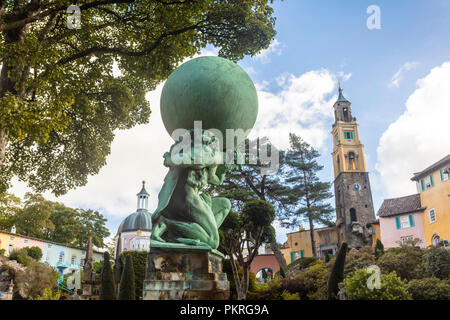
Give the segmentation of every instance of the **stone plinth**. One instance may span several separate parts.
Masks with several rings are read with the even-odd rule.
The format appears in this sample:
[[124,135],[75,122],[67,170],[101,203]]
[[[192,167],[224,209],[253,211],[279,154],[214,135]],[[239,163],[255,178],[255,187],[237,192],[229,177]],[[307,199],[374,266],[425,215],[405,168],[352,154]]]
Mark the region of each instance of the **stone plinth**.
[[217,251],[205,248],[198,248],[180,245],[172,247],[151,246],[147,263],[146,278],[144,282],[143,299],[146,300],[225,300],[229,299],[229,284],[226,274],[222,270],[222,263],[223,255]]

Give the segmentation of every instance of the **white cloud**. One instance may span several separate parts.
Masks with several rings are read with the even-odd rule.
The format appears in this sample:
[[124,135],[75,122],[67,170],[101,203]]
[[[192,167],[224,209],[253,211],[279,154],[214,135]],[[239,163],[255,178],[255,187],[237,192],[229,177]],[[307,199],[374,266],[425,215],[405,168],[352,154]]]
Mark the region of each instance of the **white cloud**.
[[336,95],[330,96],[336,88],[336,77],[326,69],[307,72],[297,77],[292,74],[285,74],[276,82],[283,85],[280,92],[276,93],[265,91],[264,87],[258,90],[259,106],[259,111],[257,120],[251,136],[268,136],[272,143],[280,149],[284,149],[288,147],[288,137],[290,132],[294,132],[298,134],[316,148],[321,148],[323,144],[329,135],[329,122],[333,115],[333,110],[332,106],[337,97]]
[[393,122],[383,134],[379,141],[379,145],[377,149],[377,161],[376,168],[380,175],[387,197],[396,197],[417,192],[415,184],[410,180],[414,172],[419,172],[448,154],[450,149],[449,131],[450,107],[450,91],[448,87],[450,80],[450,61],[431,70],[427,76],[417,81],[417,88],[406,102],[406,110],[397,120]]
[[393,87],[399,87],[400,83],[403,79],[403,76],[406,71],[409,71],[415,69],[419,63],[417,62],[406,62],[401,66],[399,70],[395,73],[390,82],[390,86]]
[[254,56],[254,59],[264,64],[266,64],[270,62],[270,57],[273,53],[279,56],[282,54],[282,44],[276,39],[274,39],[267,49],[262,50],[260,53]]

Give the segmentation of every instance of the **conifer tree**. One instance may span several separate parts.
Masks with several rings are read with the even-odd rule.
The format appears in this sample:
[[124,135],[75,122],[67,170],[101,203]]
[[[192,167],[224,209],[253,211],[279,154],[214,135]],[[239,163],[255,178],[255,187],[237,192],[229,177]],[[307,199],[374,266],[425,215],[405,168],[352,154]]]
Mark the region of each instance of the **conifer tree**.
[[339,290],[338,284],[344,280],[344,269],[345,259],[348,247],[347,243],[343,242],[341,246],[338,253],[329,278],[328,285],[328,300],[336,300],[337,294]]
[[374,252],[376,259],[377,259],[383,255],[384,253],[384,246],[380,240],[378,239],[377,239]]
[[284,155],[282,174],[284,175],[284,181],[290,188],[289,192],[285,197],[285,202],[291,210],[286,210],[280,211],[278,217],[283,227],[296,227],[302,224],[302,221],[306,219],[309,223],[312,251],[314,257],[317,257],[314,233],[314,223],[316,222],[330,226],[335,224],[331,221],[334,210],[327,200],[333,196],[330,191],[331,183],[319,181],[317,173],[324,168],[317,163],[316,159],[321,155],[312,147],[300,137],[290,132],[289,136],[290,144],[290,149]]
[[119,300],[135,300],[136,295],[135,294],[135,277],[132,256],[127,254],[126,259],[125,266],[123,271],[121,280],[120,285]]
[[111,267],[109,251],[104,253],[104,258],[102,271],[101,276],[100,299],[101,300],[116,300],[116,295],[114,278],[112,269]]

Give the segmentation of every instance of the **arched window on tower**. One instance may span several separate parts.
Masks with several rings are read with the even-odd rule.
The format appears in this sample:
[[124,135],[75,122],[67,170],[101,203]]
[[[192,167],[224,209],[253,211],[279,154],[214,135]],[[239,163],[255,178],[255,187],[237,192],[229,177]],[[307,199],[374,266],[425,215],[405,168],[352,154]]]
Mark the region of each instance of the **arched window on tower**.
[[344,107],[343,110],[343,117],[344,119],[342,120],[346,121],[350,121],[349,118],[348,108],[346,107]]
[[353,208],[351,208],[350,211],[350,218],[351,222],[355,222],[357,221],[356,210]]
[[340,158],[338,154],[337,156],[337,167],[340,172]]
[[357,170],[356,161],[356,157],[354,152],[352,151],[351,150],[348,154],[348,170]]

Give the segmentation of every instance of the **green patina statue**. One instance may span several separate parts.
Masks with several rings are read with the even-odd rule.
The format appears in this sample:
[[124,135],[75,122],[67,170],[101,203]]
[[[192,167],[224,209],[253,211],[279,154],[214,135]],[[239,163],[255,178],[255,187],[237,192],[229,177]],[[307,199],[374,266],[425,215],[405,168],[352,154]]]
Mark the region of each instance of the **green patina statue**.
[[[209,249],[217,249],[219,242],[218,229],[230,211],[231,205],[228,199],[221,197],[213,197],[200,191],[208,184],[218,185],[222,183],[227,173],[236,169],[237,165],[225,163],[224,143],[206,129],[217,129],[224,137],[227,129],[241,129],[249,131],[255,123],[258,109],[256,90],[249,76],[236,64],[220,57],[203,57],[188,61],[175,70],[166,81],[161,97],[161,114],[167,131],[171,134],[174,130],[182,128],[187,130],[164,155],[164,163],[169,169],[158,197],[158,206],[152,217],[153,228],[151,238],[151,246],[169,247],[203,247]],[[193,144],[194,121],[202,121],[200,149]],[[237,156],[237,150],[233,150],[235,159]]]

